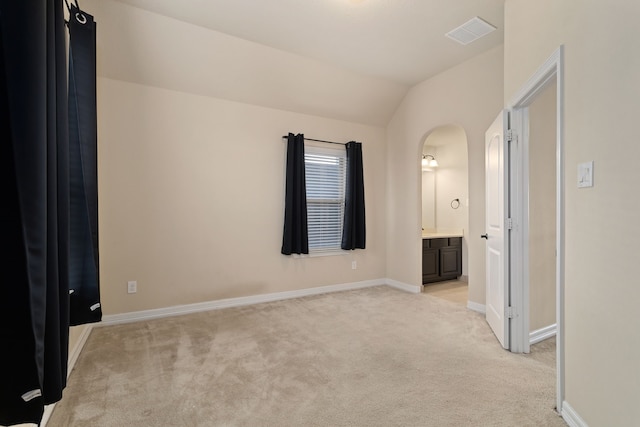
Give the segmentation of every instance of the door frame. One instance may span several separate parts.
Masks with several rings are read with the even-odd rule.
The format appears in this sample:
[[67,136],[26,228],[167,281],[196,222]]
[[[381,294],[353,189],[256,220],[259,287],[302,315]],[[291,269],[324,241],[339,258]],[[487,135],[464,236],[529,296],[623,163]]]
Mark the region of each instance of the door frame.
[[560,45],[516,94],[506,108],[511,111],[511,128],[522,142],[511,146],[511,210],[514,226],[511,235],[511,272],[509,286],[511,304],[515,312],[520,314],[511,319],[510,332],[511,352],[529,352],[529,225],[528,209],[529,175],[529,152],[528,147],[529,105],[551,82],[556,81],[556,257],[556,386],[557,390],[556,397],[557,410],[561,415],[565,392],[564,337],[564,309],[565,305],[564,292],[565,262],[565,219],[564,110],[564,46]]

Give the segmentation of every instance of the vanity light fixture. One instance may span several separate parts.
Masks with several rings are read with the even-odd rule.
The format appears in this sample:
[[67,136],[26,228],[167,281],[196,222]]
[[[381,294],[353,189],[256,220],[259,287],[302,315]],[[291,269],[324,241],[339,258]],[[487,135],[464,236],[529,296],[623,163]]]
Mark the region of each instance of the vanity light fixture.
[[428,154],[422,156],[422,167],[438,167],[438,163],[436,159],[435,159],[433,155]]

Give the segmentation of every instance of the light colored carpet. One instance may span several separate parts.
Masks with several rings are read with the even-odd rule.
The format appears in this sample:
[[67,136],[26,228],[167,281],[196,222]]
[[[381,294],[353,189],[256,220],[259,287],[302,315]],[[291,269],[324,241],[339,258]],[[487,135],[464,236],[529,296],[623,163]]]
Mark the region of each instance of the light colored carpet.
[[385,287],[376,287],[137,323],[94,329],[71,375],[63,400],[57,406],[47,426],[460,426],[564,426],[562,419],[554,412],[555,366],[535,357],[512,354],[501,349],[481,315],[456,304],[424,294],[413,295]]

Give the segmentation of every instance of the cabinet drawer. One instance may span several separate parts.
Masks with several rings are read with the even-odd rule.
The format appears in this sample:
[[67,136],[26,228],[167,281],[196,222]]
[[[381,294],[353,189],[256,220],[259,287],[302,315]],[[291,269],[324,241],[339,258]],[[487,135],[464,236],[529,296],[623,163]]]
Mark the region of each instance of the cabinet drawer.
[[430,248],[440,248],[445,247],[449,245],[449,239],[447,238],[437,238],[433,239],[430,239]]
[[448,245],[450,246],[461,246],[462,244],[462,238],[460,237],[455,237],[447,239],[449,240]]

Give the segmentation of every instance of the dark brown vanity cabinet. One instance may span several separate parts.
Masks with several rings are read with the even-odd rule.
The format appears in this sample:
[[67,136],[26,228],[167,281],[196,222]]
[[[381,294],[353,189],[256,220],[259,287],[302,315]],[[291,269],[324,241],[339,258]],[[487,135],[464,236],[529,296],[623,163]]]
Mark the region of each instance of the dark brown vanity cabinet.
[[454,279],[462,275],[462,237],[452,237],[450,238],[443,238],[423,239],[422,274],[423,284]]

